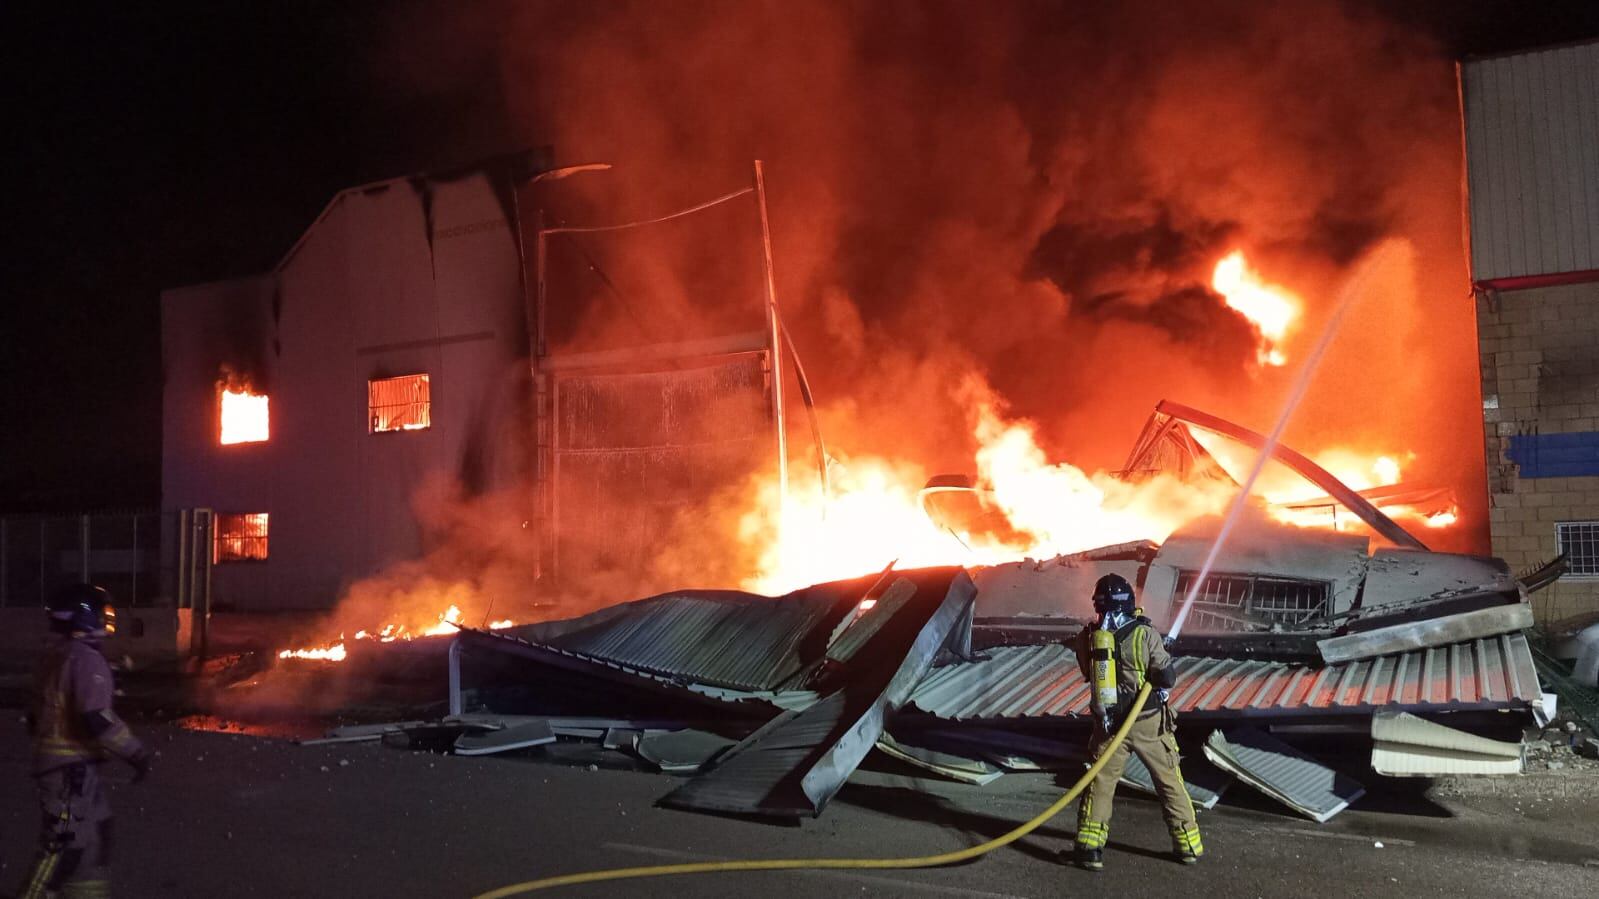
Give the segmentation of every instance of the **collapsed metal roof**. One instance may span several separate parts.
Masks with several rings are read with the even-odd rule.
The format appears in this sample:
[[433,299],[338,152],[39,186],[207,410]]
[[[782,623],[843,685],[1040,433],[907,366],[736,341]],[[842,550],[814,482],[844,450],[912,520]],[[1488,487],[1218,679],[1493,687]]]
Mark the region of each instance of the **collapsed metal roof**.
[[[1362,714],[1384,709],[1431,711],[1532,708],[1541,701],[1541,690],[1527,638],[1517,633],[1318,668],[1286,662],[1242,659],[1177,657],[1177,685],[1169,700],[1178,713],[1191,718],[1219,718]],[[994,648],[986,661],[957,663],[933,670],[912,695],[909,706],[936,717],[957,720],[1085,717],[1088,713],[1090,687],[1081,674],[1074,653],[1062,644]]]
[[860,597],[847,583],[816,586],[775,599],[736,591],[703,591],[670,593],[614,607],[559,625],[535,625],[508,632],[564,652],[640,671],[738,690],[773,690],[802,668],[802,644],[819,640],[825,643],[828,632]]

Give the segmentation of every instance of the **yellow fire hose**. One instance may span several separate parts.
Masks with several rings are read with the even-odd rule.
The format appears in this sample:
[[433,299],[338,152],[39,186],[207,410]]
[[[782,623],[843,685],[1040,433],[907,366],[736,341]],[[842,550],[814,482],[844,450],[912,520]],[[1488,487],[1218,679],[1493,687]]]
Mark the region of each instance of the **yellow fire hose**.
[[626,879],[684,874],[743,871],[763,871],[805,869],[905,869],[938,867],[974,859],[1016,841],[1040,827],[1069,805],[1104,767],[1114,749],[1124,741],[1152,690],[1147,681],[1136,697],[1122,724],[1087,771],[1062,797],[1031,820],[992,840],[960,850],[935,855],[892,858],[854,858],[776,859],[690,863],[610,869],[556,876],[509,885],[478,895],[474,899],[496,899],[551,888]]

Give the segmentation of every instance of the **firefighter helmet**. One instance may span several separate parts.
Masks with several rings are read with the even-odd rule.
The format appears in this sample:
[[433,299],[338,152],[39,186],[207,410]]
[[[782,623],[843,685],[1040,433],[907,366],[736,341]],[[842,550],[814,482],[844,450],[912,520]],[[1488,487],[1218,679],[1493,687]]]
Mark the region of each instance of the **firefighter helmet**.
[[1096,582],[1092,599],[1094,611],[1101,615],[1108,613],[1130,615],[1134,613],[1136,605],[1133,588],[1124,578],[1116,574],[1107,574]]
[[69,634],[81,632],[93,636],[105,636],[115,632],[115,617],[111,594],[103,588],[85,583],[62,587],[52,595],[48,607],[51,629],[56,632]]

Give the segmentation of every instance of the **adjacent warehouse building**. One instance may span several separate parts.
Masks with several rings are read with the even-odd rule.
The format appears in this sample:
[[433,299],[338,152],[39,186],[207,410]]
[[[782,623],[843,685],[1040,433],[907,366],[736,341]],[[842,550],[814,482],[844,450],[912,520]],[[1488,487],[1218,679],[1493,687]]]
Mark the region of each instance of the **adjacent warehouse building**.
[[1478,317],[1493,553],[1520,569],[1564,553],[1569,563],[1569,575],[1536,598],[1539,617],[1547,624],[1599,610],[1599,41],[1468,60],[1459,67],[1467,168],[1470,260]]

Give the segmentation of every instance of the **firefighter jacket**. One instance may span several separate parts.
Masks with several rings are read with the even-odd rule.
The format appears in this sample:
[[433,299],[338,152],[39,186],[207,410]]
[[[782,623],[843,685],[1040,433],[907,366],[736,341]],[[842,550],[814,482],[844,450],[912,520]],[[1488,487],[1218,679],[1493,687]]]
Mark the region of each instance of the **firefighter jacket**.
[[37,670],[30,716],[33,738],[33,773],[37,776],[74,763],[99,763],[112,756],[134,763],[143,755],[145,748],[113,710],[114,686],[111,668],[97,644],[87,639],[53,635]]
[[[1147,678],[1155,688],[1168,689],[1175,685],[1173,659],[1165,648],[1162,636],[1145,617],[1138,617],[1115,631],[1118,708],[1128,709]],[[1093,674],[1091,666],[1093,625],[1089,625],[1078,634],[1072,646],[1080,669],[1088,683],[1093,684]],[[1141,719],[1162,711],[1162,702],[1153,694],[1140,715]],[[1092,696],[1092,711],[1097,717],[1103,713],[1097,696]]]

